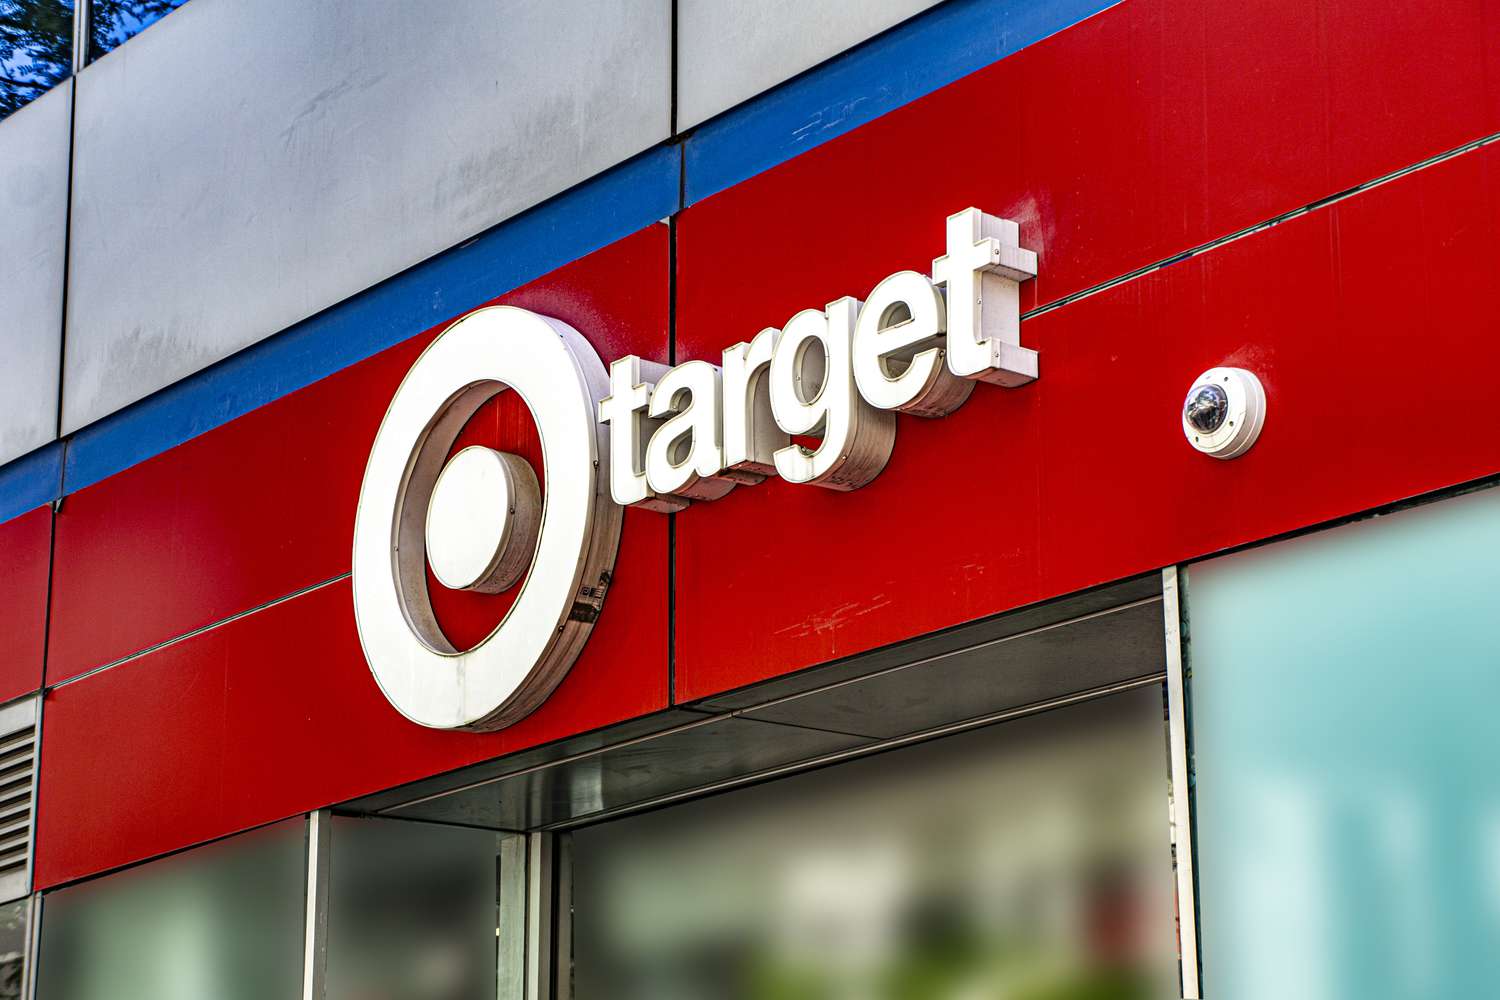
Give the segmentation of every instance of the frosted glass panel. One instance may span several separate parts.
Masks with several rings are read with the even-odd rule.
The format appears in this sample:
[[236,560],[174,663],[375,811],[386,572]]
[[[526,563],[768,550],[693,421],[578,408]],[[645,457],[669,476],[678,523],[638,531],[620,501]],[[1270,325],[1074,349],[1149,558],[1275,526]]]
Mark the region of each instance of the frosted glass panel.
[[327,1000],[496,1000],[497,835],[493,832],[402,821],[335,817],[332,827]]
[[300,996],[304,946],[305,822],[299,819],[45,895],[43,902],[37,1000],[293,1000]]
[[1486,491],[1194,565],[1188,575],[1201,924],[1205,995],[1216,1000],[1376,1000],[1494,995],[1500,976],[1500,723],[1500,491]]
[[572,842],[575,1000],[936,1000],[983,997],[987,1000],[1155,1000],[1177,994],[1161,691],[1148,689],[580,831]]

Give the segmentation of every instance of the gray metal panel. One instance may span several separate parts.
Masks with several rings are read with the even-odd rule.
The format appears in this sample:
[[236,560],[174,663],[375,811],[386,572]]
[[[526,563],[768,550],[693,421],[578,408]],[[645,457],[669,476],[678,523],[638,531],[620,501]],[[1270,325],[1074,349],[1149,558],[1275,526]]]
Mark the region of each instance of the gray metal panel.
[[72,81],[65,82],[0,123],[0,219],[4,220],[5,252],[0,271],[0,463],[8,462],[56,437],[58,377],[61,345],[67,213],[69,138]]
[[520,831],[586,819],[679,793],[709,787],[729,779],[751,775],[866,744],[868,740],[853,736],[729,717],[709,718],[694,726],[657,735],[592,754],[394,808],[388,813],[396,817]]
[[669,132],[670,0],[322,0],[195,0],[83,71],[80,78],[64,427],[69,432],[461,241],[665,138]]
[[935,5],[939,0],[786,0],[679,0],[678,55],[678,127],[687,129]]
[[1151,574],[904,644],[742,691],[725,714],[711,715],[678,709],[428,779],[349,803],[345,808],[419,820],[525,831],[587,822],[733,783],[739,783],[913,739],[924,739],[1142,686],[1160,685],[1166,662],[1161,576]]
[[791,698],[747,711],[742,717],[882,738],[894,738],[1159,674],[1166,668],[1162,601],[1156,597],[1056,626],[1047,627]]
[[406,784],[347,803],[345,808],[360,813],[383,812],[396,806],[495,781],[508,776],[561,763],[571,758],[585,756],[635,740],[701,721],[706,717],[703,713],[671,709],[526,750]]

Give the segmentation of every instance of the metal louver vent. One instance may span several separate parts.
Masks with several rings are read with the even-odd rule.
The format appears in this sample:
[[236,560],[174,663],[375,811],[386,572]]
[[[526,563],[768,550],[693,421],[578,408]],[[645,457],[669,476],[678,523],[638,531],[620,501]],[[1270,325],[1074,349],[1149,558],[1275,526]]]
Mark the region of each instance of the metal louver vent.
[[0,901],[18,898],[29,893],[34,799],[37,731],[37,698],[29,698],[0,708]]

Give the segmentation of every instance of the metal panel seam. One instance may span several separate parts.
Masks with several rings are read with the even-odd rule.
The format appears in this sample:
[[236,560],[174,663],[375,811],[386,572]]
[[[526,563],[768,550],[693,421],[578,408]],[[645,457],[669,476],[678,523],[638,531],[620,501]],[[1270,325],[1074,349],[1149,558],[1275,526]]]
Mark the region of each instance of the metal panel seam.
[[351,578],[348,571],[312,584],[173,637],[169,638],[46,686],[49,691],[89,678],[109,669],[143,657],[287,602]]

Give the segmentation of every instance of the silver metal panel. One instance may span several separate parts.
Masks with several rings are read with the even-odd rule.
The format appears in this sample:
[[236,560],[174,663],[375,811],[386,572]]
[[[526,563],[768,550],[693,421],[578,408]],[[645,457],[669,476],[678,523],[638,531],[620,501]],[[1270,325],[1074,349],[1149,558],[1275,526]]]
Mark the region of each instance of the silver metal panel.
[[696,0],[679,0],[678,27],[678,127],[687,129],[935,5],[939,0],[862,0],[857,4],[840,0]]
[[527,890],[528,877],[527,850],[529,835],[502,833],[497,835],[497,931],[496,1000],[526,1000],[526,951],[529,896]]
[[553,902],[555,875],[555,835],[544,832],[535,832],[528,835],[528,859],[525,943],[526,949],[525,971],[526,997],[542,1000],[553,996],[552,975],[554,962],[553,941]]
[[53,440],[56,435],[58,380],[62,338],[72,80],[63,83],[0,123],[0,219],[4,220],[5,250],[0,272],[0,463],[7,462]]
[[868,743],[857,737],[730,717],[718,717],[656,736],[393,809],[389,816],[513,830],[527,830],[599,816],[680,792],[717,785],[730,778],[758,773]]
[[1149,599],[1062,624],[1045,627],[748,710],[743,717],[844,732],[882,739],[901,736],[1158,674],[1166,668],[1161,599]]
[[414,782],[356,800],[345,805],[348,810],[361,813],[380,813],[399,805],[488,782],[521,772],[548,766],[692,723],[701,722],[706,716],[701,713],[679,710],[670,710],[621,723],[604,730],[597,730]]
[[69,432],[443,250],[664,139],[670,127],[670,0],[323,0],[194,0],[80,74],[68,342],[62,422]]
[[328,934],[329,888],[331,868],[332,817],[326,808],[308,814],[307,843],[305,938],[302,1000],[324,1000],[326,985]]
[[24,1000],[36,1000],[37,965],[39,953],[40,928],[43,897],[39,892],[29,897],[26,912],[26,948],[23,962],[22,979],[20,986],[20,997]]

